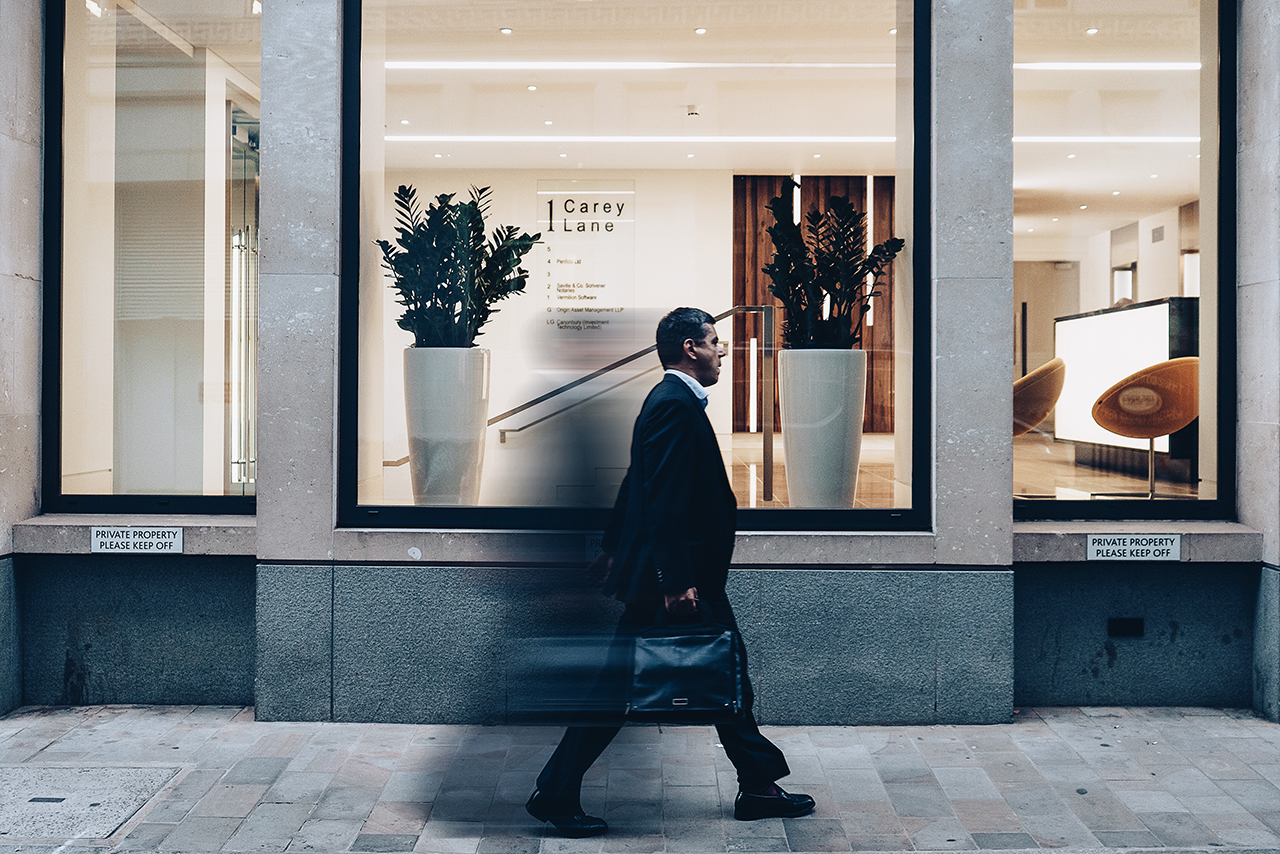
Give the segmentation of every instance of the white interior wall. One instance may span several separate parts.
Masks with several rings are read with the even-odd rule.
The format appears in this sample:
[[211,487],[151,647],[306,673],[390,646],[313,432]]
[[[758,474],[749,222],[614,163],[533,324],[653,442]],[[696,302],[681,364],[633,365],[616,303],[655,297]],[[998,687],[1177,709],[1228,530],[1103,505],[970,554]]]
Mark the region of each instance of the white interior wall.
[[[117,57],[115,229],[116,236],[113,490],[117,493],[201,494],[206,400],[221,413],[226,396],[221,384],[210,384],[204,374],[207,250],[221,254],[223,240],[206,247],[206,54],[201,50],[188,54],[135,20],[127,21],[136,42],[129,55]],[[218,221],[219,235],[226,222]]]
[[[1021,303],[1026,302],[1028,309],[1027,340],[1027,371],[1032,371],[1054,358],[1053,325],[1055,318],[1077,313],[1080,284],[1080,266],[1077,262],[1031,261],[1014,263],[1014,289],[1015,311],[1020,313]],[[1021,352],[1016,355],[1015,369],[1021,376]]]
[[71,15],[67,18],[65,64],[63,215],[62,474],[64,492],[86,494],[112,492],[113,407],[113,327],[107,320],[114,315],[114,230],[102,226],[115,218],[115,28],[112,22],[88,15]]
[[[400,332],[391,309],[398,309],[391,292],[380,284],[383,276],[380,251],[371,241],[384,237],[391,238],[386,229],[385,182],[385,147],[381,138],[386,133],[385,28],[365,26],[362,47],[361,97],[360,218],[360,281],[378,283],[373,286],[375,294],[360,300],[359,331],[359,375],[360,403],[358,415],[358,491],[362,502],[379,503],[383,498],[384,473],[394,471],[382,464],[384,460],[397,460],[407,455],[407,440],[403,426],[403,393],[391,395],[400,400],[401,428],[397,435],[399,445],[389,448],[384,431],[384,357],[387,332]],[[402,362],[393,359],[397,376],[402,376]]]
[[[483,171],[421,170],[387,172],[384,216],[388,229],[393,222],[392,193],[399,184],[413,184],[424,201],[442,192],[464,196],[471,185],[492,187],[489,230],[501,222],[532,232],[540,227],[537,190],[539,179],[623,180],[635,182],[635,328],[607,339],[553,346],[538,332],[545,319],[543,304],[528,293],[503,301],[476,343],[492,351],[490,417],[651,344],[657,320],[673,307],[692,304],[716,315],[732,306],[732,173],[724,171],[487,170]],[[659,377],[655,371],[588,405],[500,442],[496,425],[488,431],[481,504],[610,503],[626,465],[631,423],[646,392]],[[381,289],[384,308],[383,403],[385,459],[394,461],[406,455],[402,352],[412,339],[395,325],[401,311],[383,276]],[[707,414],[718,434],[731,432],[731,365],[726,357],[719,384],[711,396]],[[387,501],[404,500],[408,494],[407,465],[386,471],[384,488]],[[506,421],[503,426],[518,427],[563,405],[550,402]],[[622,370],[582,389],[584,396],[628,375]],[[634,363],[637,372],[658,365],[652,354]],[[717,329],[728,350],[731,325],[727,318]]]
[[[1143,301],[1181,295],[1179,221],[1178,208],[1172,208],[1138,220],[1138,264],[1139,296]],[[1160,240],[1155,240],[1156,232],[1162,235]]]
[[1087,239],[1086,254],[1080,265],[1079,284],[1079,300],[1078,311],[1082,313],[1107,308],[1110,304],[1111,254],[1111,232],[1101,232]]

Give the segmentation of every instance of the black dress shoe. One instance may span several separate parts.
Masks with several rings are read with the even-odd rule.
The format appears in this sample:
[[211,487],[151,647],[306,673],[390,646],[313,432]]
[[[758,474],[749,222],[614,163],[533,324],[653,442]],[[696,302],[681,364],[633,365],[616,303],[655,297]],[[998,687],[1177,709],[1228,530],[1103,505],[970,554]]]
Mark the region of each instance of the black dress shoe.
[[736,820],[749,821],[773,817],[794,818],[807,814],[815,808],[814,799],[806,794],[792,794],[775,785],[776,795],[758,795],[740,791],[735,800],[734,816]]
[[608,825],[603,819],[585,814],[580,805],[553,799],[536,790],[526,804],[526,811],[537,820],[550,823],[564,836],[570,838],[583,838],[604,834],[608,829]]

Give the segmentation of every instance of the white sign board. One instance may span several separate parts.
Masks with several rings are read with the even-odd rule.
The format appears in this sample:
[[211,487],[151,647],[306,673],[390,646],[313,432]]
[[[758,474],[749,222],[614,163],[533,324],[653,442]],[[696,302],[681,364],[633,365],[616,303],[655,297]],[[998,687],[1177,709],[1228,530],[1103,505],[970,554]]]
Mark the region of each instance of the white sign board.
[[106,527],[92,526],[91,531],[91,553],[134,552],[164,553],[179,554],[183,552],[183,527]]
[[[1169,359],[1169,307],[1167,303],[1055,320],[1055,352],[1069,367],[1055,410],[1054,437],[1059,439],[1147,450],[1147,440],[1120,436],[1104,429],[1091,417],[1092,406],[1108,388],[1138,370]],[[1156,439],[1155,451],[1168,451],[1168,438],[1163,436]]]
[[541,243],[530,256],[529,290],[538,297],[542,307],[540,329],[545,340],[567,341],[597,338],[617,339],[629,335],[627,310],[635,307],[635,181],[607,180],[539,180],[537,186]]
[[1111,534],[1109,535],[1089,535],[1087,545],[1087,561],[1181,561],[1181,534]]

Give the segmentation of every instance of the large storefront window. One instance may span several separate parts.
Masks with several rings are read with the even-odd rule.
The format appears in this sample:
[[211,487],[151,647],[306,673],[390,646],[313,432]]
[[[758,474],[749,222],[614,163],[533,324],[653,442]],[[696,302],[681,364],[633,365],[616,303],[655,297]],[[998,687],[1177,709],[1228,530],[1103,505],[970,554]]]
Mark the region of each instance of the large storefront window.
[[61,25],[63,37],[61,164],[49,164],[54,179],[61,165],[61,240],[50,234],[51,252],[61,251],[61,285],[54,296],[61,311],[57,432],[47,445],[56,461],[46,482],[45,507],[106,506],[93,496],[243,496],[255,492],[256,462],[254,424],[256,361],[260,3],[134,2],[130,0],[66,0],[65,9],[50,11],[51,51]]
[[[1212,0],[1180,0],[1155,6],[1140,0],[1087,5],[1043,4],[1029,0],[1015,10],[1014,463],[1014,493],[1025,513],[1055,512],[1044,503],[1089,502],[1085,515],[1199,513],[1194,509],[1176,510],[1168,500],[1206,503],[1224,495],[1219,441],[1231,425],[1219,405],[1219,372],[1230,345],[1220,340],[1220,293],[1234,284],[1220,281],[1218,5]],[[1121,500],[1131,509],[1106,508]]]
[[[393,512],[403,506],[607,509],[627,468],[632,421],[662,370],[652,349],[657,319],[676,306],[699,306],[720,318],[716,329],[728,353],[707,410],[741,509],[903,512],[925,502],[913,496],[913,349],[915,345],[912,27],[911,3],[575,4],[538,0],[518,5],[416,0],[364,0],[360,73],[359,282],[357,356],[358,446],[347,488],[357,519],[426,519]],[[842,283],[853,307],[821,294],[815,309],[824,320],[851,310],[861,340],[836,355],[852,367],[806,367],[804,347],[782,353],[785,312],[765,271],[777,248],[770,227],[794,227],[808,216],[826,217],[823,251],[850,258],[905,241],[892,263]],[[482,214],[486,233],[508,225],[523,277],[472,338],[460,330],[475,307],[465,298],[473,228]],[[822,383],[820,413],[789,414],[807,384]],[[472,207],[472,187],[485,191]]]

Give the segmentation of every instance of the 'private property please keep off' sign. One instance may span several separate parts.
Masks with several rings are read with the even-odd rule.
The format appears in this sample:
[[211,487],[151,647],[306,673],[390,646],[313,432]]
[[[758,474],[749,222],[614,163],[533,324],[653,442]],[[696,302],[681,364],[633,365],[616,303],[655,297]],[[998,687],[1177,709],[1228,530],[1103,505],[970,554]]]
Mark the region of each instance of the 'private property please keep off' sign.
[[142,552],[179,554],[183,552],[183,527],[103,527],[93,526],[91,530],[91,552]]
[[1181,561],[1181,534],[1111,534],[1109,535],[1088,535],[1087,560],[1140,561]]

